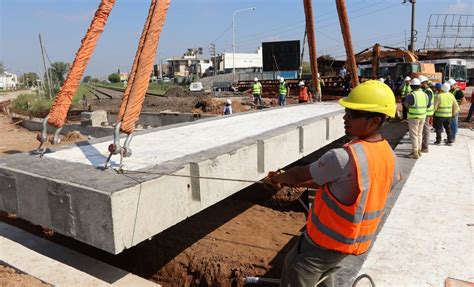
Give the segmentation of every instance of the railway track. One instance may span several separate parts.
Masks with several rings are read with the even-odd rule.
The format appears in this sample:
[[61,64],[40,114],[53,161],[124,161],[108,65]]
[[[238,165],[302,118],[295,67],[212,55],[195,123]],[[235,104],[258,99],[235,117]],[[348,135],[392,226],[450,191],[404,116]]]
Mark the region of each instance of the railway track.
[[[100,87],[89,85],[88,87],[91,93],[97,100],[106,99],[121,99],[123,96],[123,91]],[[147,97],[149,96],[152,97],[166,97],[166,96],[148,92],[144,95]]]

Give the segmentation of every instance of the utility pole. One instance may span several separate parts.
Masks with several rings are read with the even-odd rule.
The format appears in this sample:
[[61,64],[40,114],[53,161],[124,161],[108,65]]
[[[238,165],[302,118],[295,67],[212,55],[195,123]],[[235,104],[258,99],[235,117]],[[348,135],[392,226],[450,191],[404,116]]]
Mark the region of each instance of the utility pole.
[[356,87],[359,83],[357,67],[353,50],[352,42],[349,24],[345,2],[345,0],[336,0],[336,4],[338,13],[341,30],[343,36],[347,57],[346,63],[348,64],[351,75],[352,87]]
[[317,62],[316,41],[314,30],[314,20],[312,4],[312,0],[304,0],[305,17],[308,42],[310,58],[310,63],[312,75],[313,84],[315,89],[319,96],[319,101],[323,100],[322,99],[322,95],[320,86],[319,82]]
[[303,71],[303,67],[304,53],[305,45],[307,37],[307,31],[305,27],[305,29],[303,41],[302,50],[300,60],[300,78],[302,77]]
[[49,77],[48,76],[48,70],[46,66],[44,51],[41,34],[39,34],[39,39],[42,56],[43,65],[45,70],[45,73],[46,81],[48,85],[48,91],[47,89],[49,99],[51,100],[52,98],[52,90],[51,81]]
[[416,34],[417,36],[417,32],[415,28],[416,13],[415,12],[416,0],[404,0],[403,4],[408,2],[412,4],[412,8],[411,25],[411,29],[410,44],[409,49],[413,54],[415,51],[415,42],[417,41]]

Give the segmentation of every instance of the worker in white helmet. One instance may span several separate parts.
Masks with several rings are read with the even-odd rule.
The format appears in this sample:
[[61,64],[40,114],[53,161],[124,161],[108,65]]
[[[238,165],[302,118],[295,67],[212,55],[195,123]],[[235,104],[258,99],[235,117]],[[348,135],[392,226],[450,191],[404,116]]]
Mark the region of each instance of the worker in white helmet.
[[299,103],[306,103],[310,101],[312,101],[312,95],[308,88],[306,86],[304,81],[300,81],[298,85],[299,87],[299,92],[298,99]]
[[223,114],[226,115],[232,115],[233,111],[232,110],[232,104],[231,106],[232,102],[231,99],[227,99],[224,105],[224,107]]
[[421,83],[421,88],[428,97],[428,102],[426,116],[425,123],[423,127],[421,153],[428,153],[429,149],[429,143],[431,126],[433,118],[434,112],[434,100],[435,94],[433,90],[429,86],[429,79],[421,74],[418,78]]
[[[464,93],[458,86],[456,81],[452,78],[451,77],[448,81],[448,82],[451,86],[450,92],[455,98],[459,107],[461,108],[462,104],[465,102]],[[455,113],[457,114],[453,114],[453,116],[451,120],[451,129],[453,141],[454,143],[455,141],[458,129],[459,113]]]
[[409,133],[412,145],[412,152],[409,156],[414,159],[418,159],[421,155],[421,148],[422,142],[423,128],[426,117],[427,108],[429,101],[428,96],[420,89],[421,83],[418,78],[412,79],[410,84],[412,92],[406,95],[404,103],[408,110],[408,117]]
[[289,89],[288,85],[283,77],[281,77],[279,78],[278,95],[278,102],[279,106],[285,106],[286,104],[286,99],[289,94],[290,89]]
[[441,87],[441,92],[435,97],[434,114],[434,126],[436,133],[436,140],[434,144],[437,145],[441,144],[441,140],[443,129],[445,130],[447,135],[446,144],[451,147],[453,140],[451,129],[451,120],[454,114],[459,113],[459,107],[453,94],[450,93],[451,85],[448,83],[444,83]]
[[262,86],[257,77],[254,78],[254,83],[253,83],[251,88],[253,97],[254,104],[257,106],[262,106]]
[[412,91],[410,85],[411,77],[407,76],[404,79],[404,81],[400,87],[400,91],[401,99],[402,106],[403,120],[406,120],[407,118],[407,114],[408,110],[406,106],[404,104],[406,95],[407,96]]

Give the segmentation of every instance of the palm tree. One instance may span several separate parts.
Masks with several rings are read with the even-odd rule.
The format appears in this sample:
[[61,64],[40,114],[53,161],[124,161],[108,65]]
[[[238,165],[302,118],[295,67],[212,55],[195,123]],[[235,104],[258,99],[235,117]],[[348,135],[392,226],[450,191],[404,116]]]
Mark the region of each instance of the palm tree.
[[70,66],[69,63],[59,62],[55,62],[51,64],[50,70],[50,74],[52,78],[53,83],[58,84],[61,86],[64,84],[65,78],[66,75],[69,70]]

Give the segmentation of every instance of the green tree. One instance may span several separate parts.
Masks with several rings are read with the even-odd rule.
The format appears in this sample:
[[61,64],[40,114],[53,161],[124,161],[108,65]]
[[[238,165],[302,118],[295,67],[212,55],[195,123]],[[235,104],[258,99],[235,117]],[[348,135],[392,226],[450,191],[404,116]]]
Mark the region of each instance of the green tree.
[[89,83],[91,81],[92,77],[90,75],[86,75],[83,79],[82,82],[85,83]]
[[119,74],[115,73],[112,74],[111,73],[108,77],[108,80],[112,83],[116,83],[120,82],[120,78]]
[[0,74],[3,74],[5,70],[2,62],[0,62]]
[[50,74],[52,78],[53,87],[59,84],[61,87],[64,83],[67,72],[69,71],[70,65],[69,63],[61,62],[55,62],[51,64],[50,70]]
[[39,77],[36,73],[32,72],[27,72],[22,75],[19,80],[20,83],[24,83],[26,86],[27,87],[31,87],[35,85],[36,85],[36,81],[40,78]]

